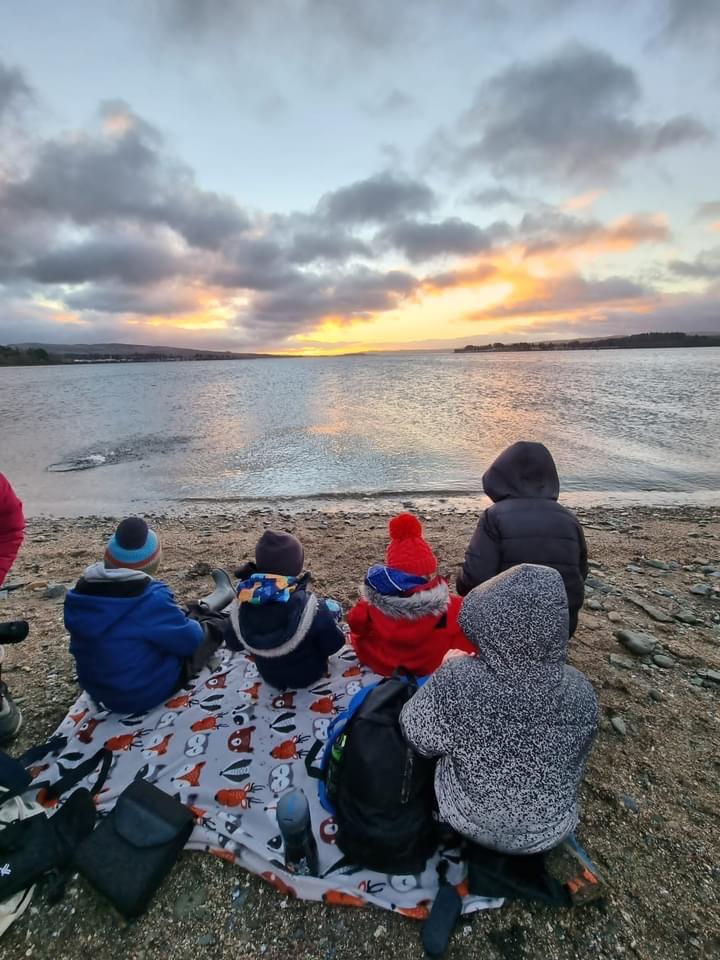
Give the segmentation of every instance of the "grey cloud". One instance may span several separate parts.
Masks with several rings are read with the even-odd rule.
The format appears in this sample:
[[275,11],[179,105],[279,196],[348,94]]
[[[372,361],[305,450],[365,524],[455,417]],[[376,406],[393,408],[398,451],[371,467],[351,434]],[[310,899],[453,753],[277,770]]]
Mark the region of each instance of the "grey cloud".
[[354,256],[370,257],[372,252],[368,245],[356,237],[340,232],[320,231],[295,233],[288,255],[291,262],[302,265],[308,264],[316,261],[344,261]]
[[123,314],[145,316],[161,315],[166,316],[175,316],[190,312],[198,306],[191,287],[183,286],[164,285],[154,288],[145,288],[114,283],[103,283],[90,286],[65,296],[65,303],[69,309],[82,312],[88,311],[93,314]]
[[81,225],[113,220],[165,224],[178,232],[192,245],[213,248],[233,233],[247,229],[248,217],[231,198],[199,189],[191,170],[163,154],[161,137],[157,131],[139,118],[122,101],[103,105],[102,117],[107,133],[99,137],[84,136],[45,141],[32,167],[24,178],[10,182],[0,194],[0,203],[20,215],[70,220]]
[[709,219],[720,218],[720,201],[709,201],[699,205],[695,216],[699,219]]
[[318,213],[332,223],[360,224],[373,222],[384,223],[403,216],[427,212],[434,206],[436,199],[433,190],[422,182],[403,175],[385,171],[331,192],[322,197],[318,205]]
[[549,207],[537,213],[528,213],[524,215],[514,232],[514,239],[525,245],[525,255],[531,255],[549,252],[556,249],[567,249],[595,241],[599,242],[606,241],[624,242],[628,244],[655,243],[667,241],[671,233],[664,222],[643,214],[636,214],[608,226],[597,220],[577,217]]
[[485,319],[489,317],[500,317],[521,316],[542,313],[559,313],[576,310],[589,305],[602,305],[633,300],[650,295],[653,291],[646,287],[629,279],[616,276],[598,280],[588,280],[578,275],[547,280],[546,296],[521,301],[504,306],[496,306],[472,315],[472,319]]
[[496,74],[481,86],[471,107],[462,118],[458,143],[449,147],[455,167],[466,170],[478,165],[489,166],[495,175],[600,183],[614,179],[624,162],[684,144],[704,142],[712,137],[703,123],[688,115],[669,118],[659,123],[641,123],[632,114],[642,94],[635,72],[603,51],[572,43],[550,57],[530,62],[518,62]]
[[416,103],[415,99],[407,93],[395,87],[386,94],[382,96],[375,102],[367,104],[365,108],[370,115],[378,117],[389,116],[393,116],[406,111],[414,107]]
[[483,207],[505,204],[514,205],[522,205],[527,203],[526,199],[520,195],[504,187],[494,187],[472,192],[466,196],[467,202]]
[[6,65],[0,60],[0,124],[7,116],[16,115],[34,99],[33,91],[19,68]]
[[661,30],[661,36],[667,43],[682,42],[690,42],[715,47],[720,40],[720,8],[716,0],[664,0],[666,11],[665,21]]
[[311,327],[320,319],[331,316],[345,321],[367,319],[373,314],[394,309],[419,289],[419,280],[408,272],[394,270],[381,272],[361,267],[354,271],[340,276],[309,274],[300,274],[284,289],[259,294],[255,299],[248,316],[239,317],[236,322],[239,326],[250,324],[260,326],[266,334],[285,337]]
[[93,236],[83,242],[53,250],[39,257],[23,269],[23,273],[39,283],[48,284],[77,284],[100,280],[113,279],[136,285],[150,284],[182,272],[185,263],[162,238],[154,239],[133,234],[127,234],[122,236]]
[[439,222],[401,221],[389,226],[378,235],[378,239],[383,243],[402,251],[411,262],[419,262],[448,254],[466,256],[478,253],[488,249],[492,244],[486,233],[475,225],[457,218],[449,218]]
[[703,251],[692,261],[678,259],[671,261],[669,265],[671,270],[678,275],[692,278],[705,279],[720,279],[720,246]]

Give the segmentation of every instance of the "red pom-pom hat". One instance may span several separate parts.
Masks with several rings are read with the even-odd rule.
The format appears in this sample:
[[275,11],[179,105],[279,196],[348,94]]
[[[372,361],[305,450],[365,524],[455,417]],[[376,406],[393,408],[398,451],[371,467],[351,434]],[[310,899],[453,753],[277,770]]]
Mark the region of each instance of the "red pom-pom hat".
[[392,519],[389,523],[389,534],[391,538],[391,542],[387,548],[385,560],[387,565],[406,573],[421,576],[431,577],[437,572],[437,560],[427,542],[423,538],[422,524],[416,517],[408,513],[402,513]]

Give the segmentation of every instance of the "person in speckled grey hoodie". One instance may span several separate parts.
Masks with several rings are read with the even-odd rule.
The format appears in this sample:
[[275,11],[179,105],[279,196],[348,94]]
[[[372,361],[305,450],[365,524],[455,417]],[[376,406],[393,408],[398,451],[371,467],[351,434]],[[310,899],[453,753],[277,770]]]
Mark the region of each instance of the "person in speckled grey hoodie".
[[531,854],[552,849],[574,831],[578,822],[577,795],[598,722],[598,706],[595,691],[585,676],[566,662],[568,639],[568,600],[562,578],[556,570],[541,565],[521,564],[501,573],[472,590],[464,600],[458,621],[467,638],[478,647],[477,655],[448,655],[439,670],[403,708],[400,721],[406,739],[423,756],[438,757],[435,783],[440,819],[476,844],[506,853]]

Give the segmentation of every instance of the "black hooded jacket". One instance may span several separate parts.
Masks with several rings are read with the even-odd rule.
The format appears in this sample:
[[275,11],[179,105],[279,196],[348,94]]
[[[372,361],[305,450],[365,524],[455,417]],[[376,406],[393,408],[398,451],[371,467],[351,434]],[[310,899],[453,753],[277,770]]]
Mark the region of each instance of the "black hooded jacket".
[[584,581],[588,571],[586,543],[581,525],[573,513],[558,503],[559,478],[552,455],[543,444],[523,441],[513,444],[501,453],[483,476],[483,489],[494,504],[485,510],[467,549],[463,566],[457,580],[457,591],[462,597],[476,586],[508,568],[523,563],[544,565],[556,569],[562,576],[568,596],[571,632],[575,629],[578,612],[584,600]]

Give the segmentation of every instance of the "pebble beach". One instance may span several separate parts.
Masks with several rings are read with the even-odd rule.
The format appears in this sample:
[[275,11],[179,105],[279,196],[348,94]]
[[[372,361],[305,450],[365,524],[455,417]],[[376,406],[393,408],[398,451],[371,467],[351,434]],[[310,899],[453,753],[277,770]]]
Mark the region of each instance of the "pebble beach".
[[[720,515],[718,507],[590,507],[578,512],[586,530],[591,569],[578,630],[571,644],[570,662],[587,674],[599,694],[603,717],[582,791],[583,815],[580,837],[607,880],[604,899],[583,909],[564,911],[516,904],[461,920],[447,956],[469,960],[563,960],[584,957],[666,960],[720,957]],[[73,878],[64,901],[50,907],[41,896],[3,938],[2,957],[62,960],[88,954],[96,960],[222,957],[318,960],[361,960],[365,957],[421,958],[418,923],[374,909],[353,910],[284,899],[264,882],[212,857],[186,852],[143,918],[127,925],[78,878]],[[33,519],[8,583],[27,584],[0,600],[0,620],[24,617],[32,630],[25,644],[8,648],[3,673],[26,718],[13,754],[51,735],[79,693],[62,620],[62,598],[86,565],[97,560],[119,517],[87,517],[75,519]],[[251,554],[256,539],[267,526],[291,531],[302,540],[316,590],[351,606],[366,567],[383,556],[386,517],[373,512],[279,512],[270,508],[228,515],[147,516],[163,540],[163,574],[182,601],[211,591],[210,570],[218,565],[230,571]],[[435,547],[443,574],[453,577],[478,515],[440,503],[422,516],[427,540]]]

